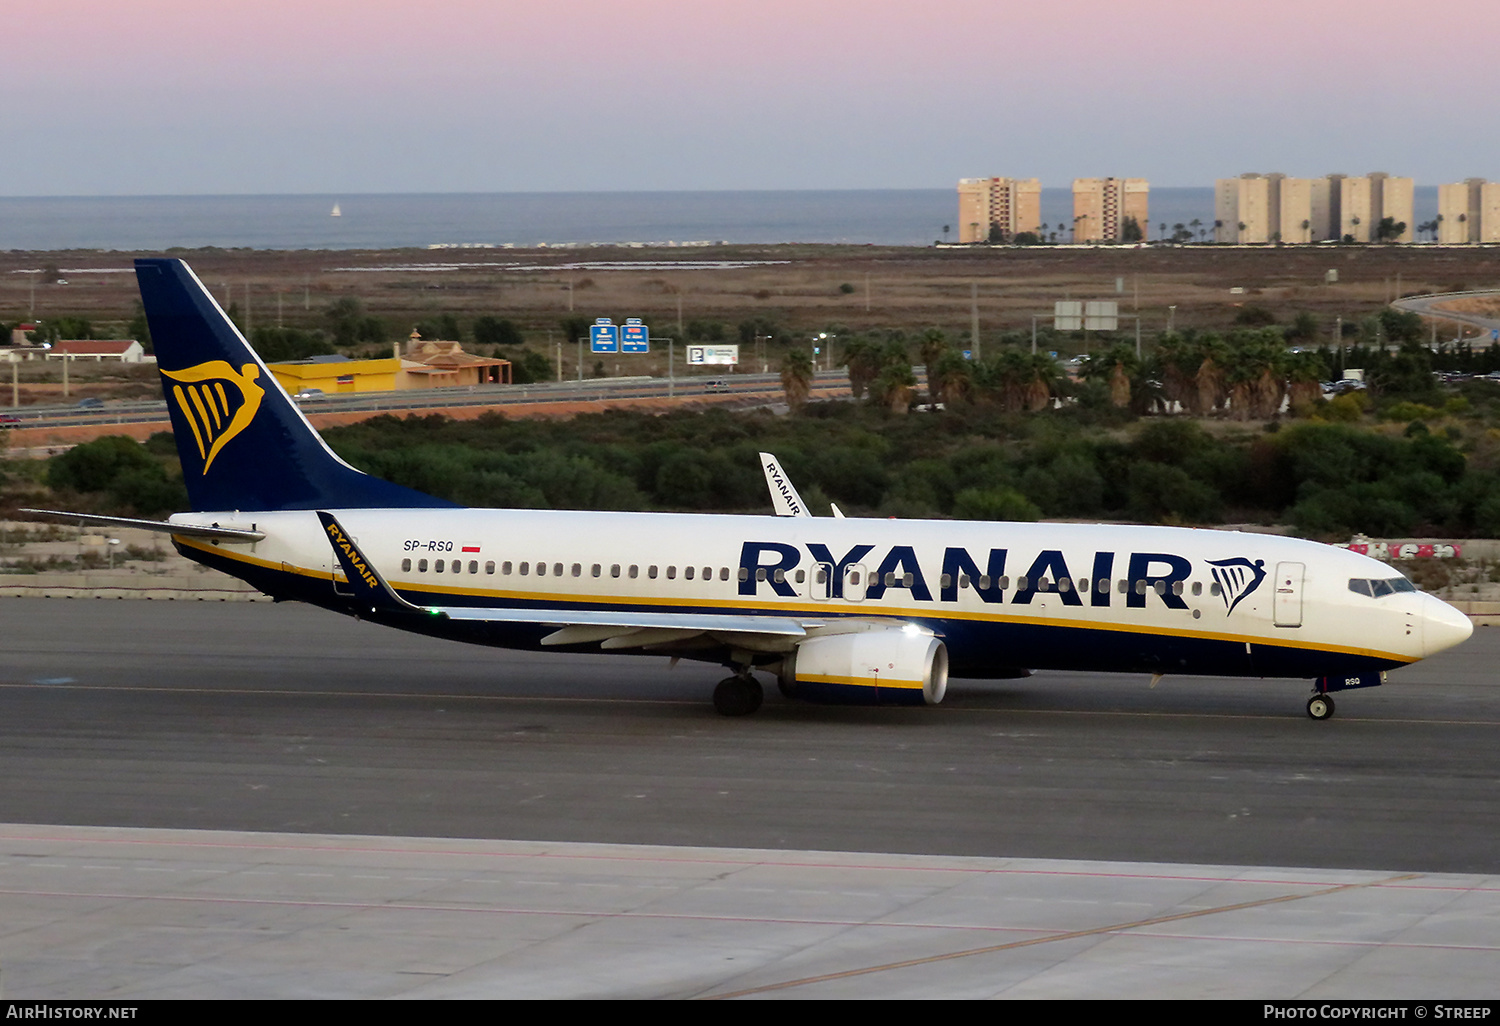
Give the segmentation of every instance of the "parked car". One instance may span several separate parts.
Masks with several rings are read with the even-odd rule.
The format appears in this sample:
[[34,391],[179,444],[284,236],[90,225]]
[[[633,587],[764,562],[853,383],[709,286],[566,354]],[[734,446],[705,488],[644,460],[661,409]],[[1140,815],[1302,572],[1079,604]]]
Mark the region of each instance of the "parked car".
[[320,400],[326,398],[327,394],[322,389],[316,388],[304,388],[295,394],[294,399],[299,402]]
[[103,400],[98,397],[84,397],[76,403],[76,408],[81,409],[95,409],[102,408],[104,404]]

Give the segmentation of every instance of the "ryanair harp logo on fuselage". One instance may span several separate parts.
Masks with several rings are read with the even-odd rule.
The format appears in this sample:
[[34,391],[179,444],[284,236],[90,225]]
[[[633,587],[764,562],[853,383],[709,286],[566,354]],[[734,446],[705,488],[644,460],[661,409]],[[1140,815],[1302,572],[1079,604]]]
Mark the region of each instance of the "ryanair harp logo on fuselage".
[[1226,616],[1231,613],[1240,601],[1255,591],[1265,578],[1264,560],[1251,561],[1242,557],[1208,562],[1214,568],[1211,572],[1214,579],[1220,586],[1222,597],[1226,605]]
[[192,431],[203,465],[205,477],[219,451],[252,423],[265,391],[255,380],[259,375],[259,366],[247,362],[238,373],[224,360],[206,362],[180,371],[162,371],[163,376],[173,380],[170,392]]

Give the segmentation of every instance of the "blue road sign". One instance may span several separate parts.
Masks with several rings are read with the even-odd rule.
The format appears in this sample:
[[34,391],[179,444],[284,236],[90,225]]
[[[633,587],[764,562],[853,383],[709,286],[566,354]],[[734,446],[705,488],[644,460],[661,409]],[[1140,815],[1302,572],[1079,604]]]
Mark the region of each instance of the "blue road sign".
[[973,356],[972,350],[966,349],[962,351],[962,355],[964,360],[972,360]]
[[1492,329],[1491,334],[1492,341],[1500,341],[1500,329]]
[[643,324],[640,318],[628,318],[620,333],[620,349],[622,353],[642,354],[649,353],[649,327]]
[[590,328],[590,347],[592,353],[617,353],[619,349],[619,328],[609,318],[598,318]]

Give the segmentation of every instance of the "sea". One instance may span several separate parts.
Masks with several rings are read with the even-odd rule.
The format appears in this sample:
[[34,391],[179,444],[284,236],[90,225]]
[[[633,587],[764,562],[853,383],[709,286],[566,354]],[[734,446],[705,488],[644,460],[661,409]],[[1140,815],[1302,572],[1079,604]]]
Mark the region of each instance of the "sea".
[[[212,247],[275,250],[357,250],[364,249],[626,245],[763,244],[791,243],[920,246],[957,239],[957,196],[950,189],[517,193],[121,196],[95,197],[0,197],[0,251],[94,250],[139,252]],[[1152,189],[1148,237],[1158,238],[1160,225],[1190,225],[1194,219],[1211,232],[1214,190],[1209,186]],[[1042,189],[1041,218],[1048,225],[1072,224],[1071,189]],[[1436,186],[1416,188],[1416,221],[1420,223],[1437,216]]]

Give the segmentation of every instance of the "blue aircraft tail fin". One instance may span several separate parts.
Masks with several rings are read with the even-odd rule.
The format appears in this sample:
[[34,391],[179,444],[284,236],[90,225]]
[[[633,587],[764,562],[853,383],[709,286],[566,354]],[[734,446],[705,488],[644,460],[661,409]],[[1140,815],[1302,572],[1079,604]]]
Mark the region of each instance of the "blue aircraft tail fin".
[[330,450],[190,268],[180,259],[137,259],[136,271],[192,509],[197,511],[449,507],[455,504],[367,475],[350,466]]

